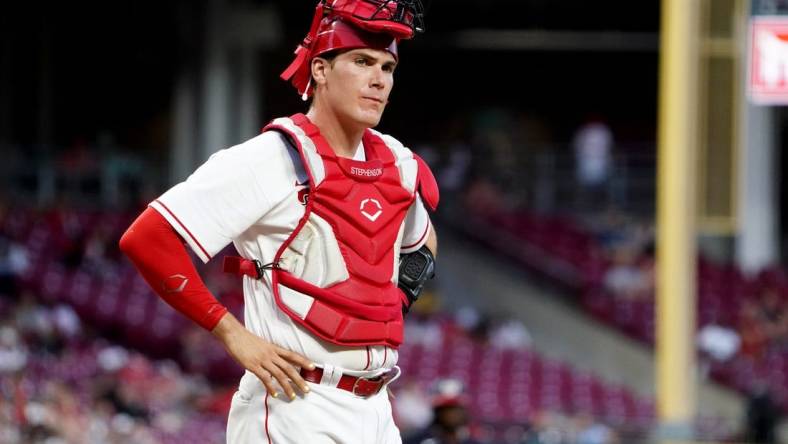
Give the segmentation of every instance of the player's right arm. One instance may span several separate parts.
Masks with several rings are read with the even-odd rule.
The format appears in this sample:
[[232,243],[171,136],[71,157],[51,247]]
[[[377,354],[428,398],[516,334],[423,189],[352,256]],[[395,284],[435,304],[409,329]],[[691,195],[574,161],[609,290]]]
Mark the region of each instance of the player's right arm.
[[243,144],[216,153],[185,181],[173,187],[153,202],[131,226],[121,240],[121,249],[132,261],[154,291],[168,303],[217,337],[235,360],[246,369],[259,377],[271,395],[277,394],[275,379],[289,397],[295,395],[288,379],[292,380],[300,390],[307,386],[293,366],[309,368],[313,364],[305,358],[268,342],[248,330],[217,301],[204,284],[189,256],[184,243],[205,263],[262,217],[278,200],[276,184],[288,182],[282,170],[293,165],[288,149],[275,133],[266,133]]
[[308,387],[293,366],[313,368],[313,364],[302,356],[268,342],[247,330],[211,293],[204,283],[191,260],[180,237],[164,218],[155,209],[147,208],[135,221],[120,239],[120,248],[130,259],[153,290],[170,305],[205,329],[210,331],[221,341],[228,352],[240,365],[258,376],[272,396],[278,396],[275,380],[289,397],[294,398],[295,394],[288,378],[304,393],[308,391]]

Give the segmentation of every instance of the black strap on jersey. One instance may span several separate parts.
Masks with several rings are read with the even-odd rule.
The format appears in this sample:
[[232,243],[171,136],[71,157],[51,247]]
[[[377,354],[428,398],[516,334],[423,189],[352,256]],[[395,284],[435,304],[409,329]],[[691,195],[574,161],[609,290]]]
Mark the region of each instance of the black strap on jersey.
[[403,304],[403,314],[407,313],[410,307],[419,297],[427,280],[432,279],[435,275],[435,260],[433,254],[426,246],[422,246],[420,249],[412,253],[404,254],[400,255],[399,277],[398,286],[408,298],[408,304]]

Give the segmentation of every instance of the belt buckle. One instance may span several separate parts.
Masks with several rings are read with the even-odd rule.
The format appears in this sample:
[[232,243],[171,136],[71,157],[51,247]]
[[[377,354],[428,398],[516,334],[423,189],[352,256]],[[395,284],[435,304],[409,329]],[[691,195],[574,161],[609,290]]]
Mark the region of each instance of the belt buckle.
[[[355,380],[351,391],[354,395],[365,398],[373,395],[374,394],[378,393],[383,385],[384,378],[379,376],[371,379],[367,378],[359,377]],[[362,393],[357,393],[357,388],[359,388],[359,384],[362,380],[368,383],[377,383],[379,384],[376,389],[372,392],[366,393],[360,394]]]

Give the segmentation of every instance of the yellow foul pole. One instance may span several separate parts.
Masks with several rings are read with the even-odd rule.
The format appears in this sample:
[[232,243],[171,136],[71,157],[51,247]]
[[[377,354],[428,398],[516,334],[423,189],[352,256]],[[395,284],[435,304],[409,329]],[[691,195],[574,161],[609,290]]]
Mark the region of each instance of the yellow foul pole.
[[657,239],[657,348],[657,412],[660,422],[660,433],[663,437],[688,438],[696,410],[696,391],[694,342],[696,294],[695,185],[697,130],[697,96],[699,0],[662,0],[659,96]]

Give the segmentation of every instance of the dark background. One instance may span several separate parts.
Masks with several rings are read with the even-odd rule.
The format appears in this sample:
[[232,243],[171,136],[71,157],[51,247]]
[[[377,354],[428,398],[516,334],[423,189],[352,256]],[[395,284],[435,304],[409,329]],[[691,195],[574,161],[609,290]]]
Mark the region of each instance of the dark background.
[[[450,43],[452,34],[465,29],[594,30],[658,33],[659,2],[655,1],[608,1],[604,2],[539,0],[526,1],[436,0],[427,5],[426,33],[401,45],[401,61],[390,106],[381,126],[382,130],[417,140],[429,140],[431,132],[440,131],[442,119],[484,107],[502,107],[539,116],[549,123],[557,138],[564,138],[588,112],[607,115],[620,139],[654,139],[656,109],[657,51],[489,51],[460,49]],[[0,139],[17,144],[47,143],[57,146],[72,144],[76,138],[92,139],[99,130],[111,130],[123,145],[145,149],[167,147],[172,83],[180,65],[194,62],[202,47],[203,1],[120,1],[38,2],[15,2],[5,5],[0,15],[2,45],[11,45],[11,61],[1,60],[3,76],[11,76],[12,91],[2,91],[2,111],[12,116],[0,131]],[[278,79],[278,75],[290,62],[292,50],[307,31],[314,5],[308,1],[276,1],[285,30],[282,48],[260,52],[261,73],[265,76],[261,95],[265,120],[305,109],[291,87]]]

